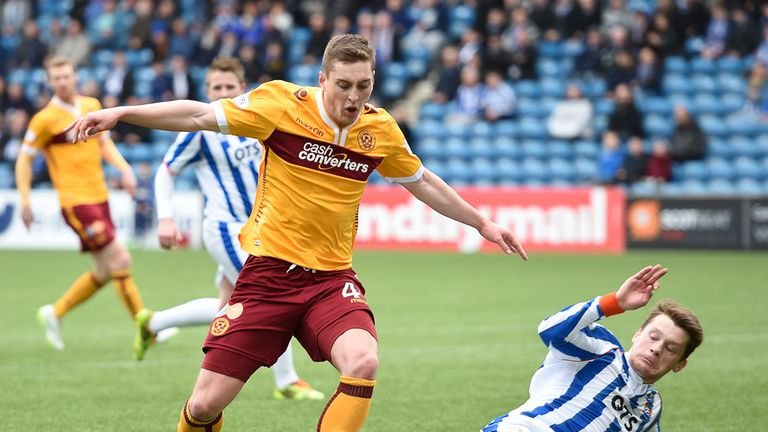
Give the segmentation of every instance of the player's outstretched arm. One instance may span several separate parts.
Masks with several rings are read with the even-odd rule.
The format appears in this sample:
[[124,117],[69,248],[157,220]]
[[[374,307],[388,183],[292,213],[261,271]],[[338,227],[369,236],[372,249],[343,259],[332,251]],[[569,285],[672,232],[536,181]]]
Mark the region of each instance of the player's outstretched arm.
[[149,128],[176,131],[194,131],[203,130],[218,131],[215,114],[212,107],[206,103],[189,100],[175,100],[177,101],[162,102],[144,105],[116,107],[92,112],[73,122],[65,128],[64,132],[74,131],[73,142],[83,141],[100,132],[111,129],[120,121]]
[[521,243],[515,239],[511,231],[498,225],[486,218],[467,202],[438,176],[425,169],[423,174],[417,181],[402,184],[410,193],[436,211],[450,218],[475,228],[486,239],[496,244],[507,254],[518,254],[524,260],[529,259]]
[[668,269],[658,265],[645,267],[629,278],[623,283],[616,293],[616,299],[623,310],[634,310],[643,307],[648,303],[655,292],[660,286],[658,281],[668,273]]

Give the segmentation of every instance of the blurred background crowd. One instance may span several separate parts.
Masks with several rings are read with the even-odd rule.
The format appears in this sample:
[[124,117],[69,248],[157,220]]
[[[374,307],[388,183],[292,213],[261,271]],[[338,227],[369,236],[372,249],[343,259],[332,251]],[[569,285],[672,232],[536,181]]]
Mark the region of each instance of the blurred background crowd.
[[[567,186],[590,184],[622,184],[631,194],[768,194],[768,1],[642,0],[384,0],[323,2],[314,0],[226,0],[202,2],[191,0],[5,0],[2,4],[2,40],[0,48],[0,188],[13,188],[13,164],[30,117],[50,100],[43,64],[50,55],[64,55],[78,63],[80,93],[99,98],[105,107],[186,98],[205,100],[204,79],[207,65],[217,56],[235,56],[243,61],[250,86],[275,78],[315,86],[323,49],[332,35],[354,32],[366,36],[377,49],[377,74],[373,103],[389,110],[400,122],[408,141],[427,166],[454,185]],[[120,124],[112,136],[146,185],[175,134]],[[42,160],[37,165],[37,187],[50,187]],[[195,188],[194,173],[180,177],[177,188]],[[117,173],[107,170],[108,179],[115,181]]]

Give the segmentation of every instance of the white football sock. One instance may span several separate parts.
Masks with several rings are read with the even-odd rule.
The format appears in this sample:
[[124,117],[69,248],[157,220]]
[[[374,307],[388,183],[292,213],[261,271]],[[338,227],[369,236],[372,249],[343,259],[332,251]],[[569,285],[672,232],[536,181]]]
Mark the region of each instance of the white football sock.
[[155,312],[149,323],[149,328],[154,334],[161,330],[173,327],[184,327],[210,324],[218,312],[219,299],[215,298],[201,298],[164,310]]
[[283,389],[299,380],[299,378],[294,367],[291,343],[289,342],[287,349],[278,359],[271,369],[274,373],[276,385],[278,389]]

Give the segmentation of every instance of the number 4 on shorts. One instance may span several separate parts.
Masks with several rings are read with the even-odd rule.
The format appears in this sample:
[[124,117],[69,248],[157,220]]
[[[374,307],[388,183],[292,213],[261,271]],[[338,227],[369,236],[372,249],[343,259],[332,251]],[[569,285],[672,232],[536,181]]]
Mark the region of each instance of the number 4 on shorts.
[[346,282],[342,291],[342,297],[345,298],[353,297],[357,299],[358,298],[360,298],[362,294],[358,291],[354,283],[350,282]]

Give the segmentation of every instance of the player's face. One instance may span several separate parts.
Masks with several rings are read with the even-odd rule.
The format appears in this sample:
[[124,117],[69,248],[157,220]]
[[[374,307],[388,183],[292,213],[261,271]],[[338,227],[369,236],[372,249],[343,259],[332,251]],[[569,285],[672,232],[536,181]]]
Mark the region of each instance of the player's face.
[[240,82],[236,74],[228,71],[211,71],[208,75],[206,81],[206,95],[210,102],[225,98],[232,98],[242,94],[245,90],[245,83]]
[[320,75],[320,85],[324,92],[323,99],[325,108],[331,118],[338,126],[343,128],[353,123],[369,99],[373,88],[374,74],[370,62],[360,61],[361,62],[349,63],[335,62],[326,76],[322,71]]
[[645,383],[654,383],[670,371],[678,372],[684,368],[687,362],[686,360],[681,360],[683,353],[689,338],[683,329],[679,327],[666,315],[660,314],[648,323],[645,328],[639,330],[632,338],[633,344],[628,354],[630,366],[643,378]]
[[75,95],[77,83],[77,77],[73,66],[67,65],[63,65],[61,66],[53,67],[48,70],[48,81],[55,95],[60,98],[66,100],[70,100]]

